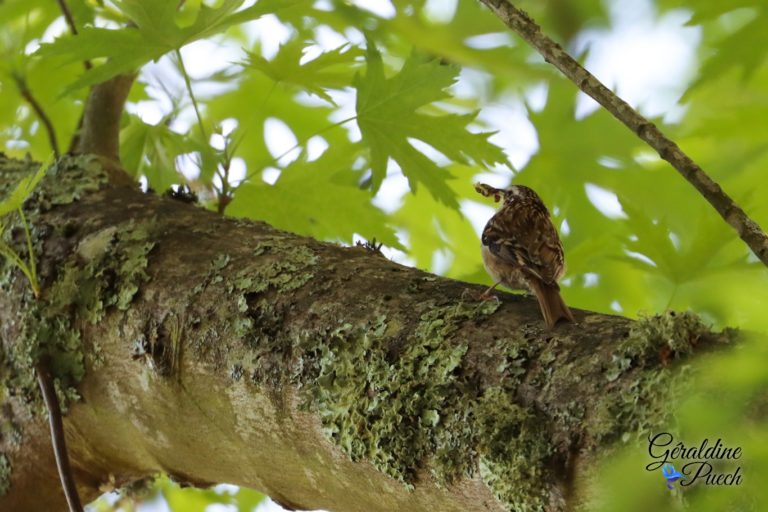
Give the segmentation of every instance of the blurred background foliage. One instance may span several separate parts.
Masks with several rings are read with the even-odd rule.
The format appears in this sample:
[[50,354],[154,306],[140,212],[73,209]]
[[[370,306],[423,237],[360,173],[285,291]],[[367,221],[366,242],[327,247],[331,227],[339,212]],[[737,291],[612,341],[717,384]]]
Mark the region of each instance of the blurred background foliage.
[[[574,307],[632,317],[669,310],[693,310],[715,328],[734,327],[758,334],[768,331],[768,273],[735,234],[686,181],[612,117],[592,104],[476,1],[188,0],[177,10],[178,0],[67,0],[80,35],[72,36],[53,0],[0,0],[0,149],[13,156],[45,160],[53,146],[31,97],[52,123],[61,152],[65,151],[78,123],[88,85],[125,70],[141,69],[122,122],[122,163],[144,186],[159,192],[187,184],[206,206],[236,216],[264,220],[279,228],[343,244],[375,238],[393,259],[454,278],[489,284],[479,256],[478,232],[493,210],[471,188],[480,179],[501,187],[513,182],[533,186],[549,206],[564,242],[568,269],[562,286],[566,301]],[[768,60],[768,9],[762,0],[517,1],[545,30],[673,138],[762,226],[768,226]],[[756,334],[727,354],[708,356],[691,365],[698,383],[676,414],[675,430],[691,443],[720,437],[743,448],[743,487],[696,487],[670,497],[659,474],[646,472],[647,444],[627,442],[627,447],[610,455],[594,484],[595,510],[725,510],[768,509],[768,457],[766,342]],[[201,510],[213,503],[249,511],[257,502],[251,493],[239,503],[236,494],[177,489],[161,478],[153,493],[164,496],[170,510]],[[655,85],[643,85],[649,69],[669,75]],[[133,511],[135,499],[113,505]],[[632,51],[616,51],[632,38]],[[103,500],[93,510],[111,510]]]

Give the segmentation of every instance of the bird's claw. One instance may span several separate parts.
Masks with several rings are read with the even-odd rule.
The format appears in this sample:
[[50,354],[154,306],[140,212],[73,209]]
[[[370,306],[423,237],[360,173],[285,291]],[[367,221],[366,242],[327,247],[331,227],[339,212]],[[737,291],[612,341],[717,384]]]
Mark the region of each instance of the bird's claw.
[[473,289],[465,288],[461,295],[462,300],[470,299],[478,301],[499,300],[497,296],[493,295],[490,290],[486,290],[483,292],[479,292]]

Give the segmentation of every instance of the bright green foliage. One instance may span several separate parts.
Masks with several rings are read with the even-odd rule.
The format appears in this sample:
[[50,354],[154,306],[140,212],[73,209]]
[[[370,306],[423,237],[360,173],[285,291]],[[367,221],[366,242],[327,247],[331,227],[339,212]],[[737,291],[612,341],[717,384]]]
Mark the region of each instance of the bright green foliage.
[[[574,307],[629,316],[691,310],[716,327],[731,326],[762,333],[768,331],[768,273],[735,234],[689,184],[622,125],[601,109],[576,120],[577,91],[477,1],[392,0],[393,15],[381,17],[349,0],[261,0],[243,10],[244,0],[177,0],[68,1],[80,35],[50,29],[60,16],[51,0],[3,0],[0,11],[0,150],[21,157],[27,152],[40,161],[52,151],[47,134],[24,92],[34,96],[49,118],[64,152],[78,121],[88,85],[121,72],[140,71],[129,101],[132,113],[140,101],[160,99],[169,104],[152,124],[134,113],[124,114],[120,155],[125,168],[160,193],[173,184],[189,183],[209,208],[225,208],[227,214],[267,221],[278,228],[348,245],[356,234],[402,249],[416,266],[472,282],[490,283],[480,261],[478,235],[465,214],[473,203],[491,204],[473,192],[472,183],[480,178],[531,185],[543,197],[562,236],[568,268],[561,287],[566,301]],[[768,114],[768,11],[763,0],[654,0],[659,23],[670,13],[690,13],[685,28],[697,31],[694,71],[673,91],[655,91],[677,96],[678,120],[653,119],[763,227],[768,226],[768,144],[765,137]],[[685,493],[692,510],[743,510],[741,499],[768,504],[764,483],[768,478],[764,400],[767,382],[763,339],[726,355],[713,355],[685,370],[701,376],[696,389],[678,413],[680,435],[690,443],[723,435],[744,448],[746,486],[738,489],[699,487]],[[604,501],[595,510],[672,510],[679,506],[655,473],[646,473],[647,452],[627,440],[628,451],[607,455],[605,477],[595,493]],[[568,50],[589,30],[619,30],[607,13],[615,9],[613,2],[521,2],[517,2]],[[201,39],[234,49],[228,65],[190,83],[200,106],[200,130],[177,62],[170,62],[178,49]],[[503,165],[523,136],[500,138],[490,133],[508,128],[505,118],[493,125],[484,114],[513,105],[525,112],[538,141],[528,161],[513,173]],[[289,128],[296,142],[291,152],[271,148],[267,128],[276,119]],[[406,195],[390,202],[385,213],[372,199],[397,179],[408,183]],[[589,195],[597,190],[616,200],[620,213],[606,215]],[[200,175],[189,181],[178,170],[182,154],[197,165]],[[245,179],[226,182],[237,160],[245,166]],[[261,178],[265,168],[278,176],[273,185]],[[257,36],[252,20],[270,21]],[[167,75],[143,66],[157,60]],[[83,59],[94,60],[94,70],[83,72]],[[545,91],[544,99],[533,101],[531,91]],[[617,352],[617,373],[626,358]],[[635,9],[633,2],[623,2],[621,9]],[[329,148],[315,152],[314,142]]]
[[225,488],[197,489],[185,487],[181,487],[166,476],[160,476],[154,480],[152,488],[132,493],[125,493],[112,505],[105,497],[91,504],[95,512],[132,511],[143,501],[149,501],[161,498],[165,500],[171,510],[187,512],[205,512],[210,504],[231,505],[237,512],[252,512],[258,505],[264,501],[265,496],[253,490],[242,488],[232,490]]
[[328,149],[320,158],[311,162],[301,159],[295,161],[283,170],[277,182],[273,185],[255,182],[245,184],[239,188],[228,210],[231,215],[238,216],[254,215],[278,228],[322,239],[332,239],[338,235],[344,243],[352,244],[351,235],[356,232],[367,238],[374,238],[389,246],[402,248],[387,222],[386,216],[380,210],[369,207],[369,194],[355,186],[356,175],[351,171],[356,154],[355,148],[349,146]]
[[366,75],[356,77],[357,99],[357,119],[364,142],[369,146],[373,189],[378,190],[386,174],[388,159],[393,158],[409,181],[412,191],[416,192],[418,183],[423,183],[436,198],[450,206],[457,207],[456,198],[445,182],[451,176],[422,152],[416,149],[408,139],[416,139],[425,143],[456,162],[489,164],[504,163],[506,159],[502,151],[487,141],[488,133],[474,134],[468,132],[466,127],[477,114],[430,116],[419,113],[419,109],[430,103],[449,98],[445,90],[455,82],[458,69],[434,59],[427,61],[415,56],[409,57],[396,75],[386,78],[381,56],[372,41],[368,43]]
[[88,27],[81,30],[78,36],[65,36],[48,45],[44,45],[38,53],[42,56],[62,56],[70,62],[106,57],[107,62],[88,71],[66,88],[62,94],[106,80],[119,74],[129,72],[152,60],[156,60],[167,53],[199,39],[210,37],[225,30],[231,26],[253,20],[288,4],[299,2],[304,0],[263,0],[248,8],[239,10],[244,0],[224,0],[214,9],[203,4],[195,11],[187,11],[191,16],[195,14],[193,23],[187,25],[189,18],[183,16],[177,20],[177,3],[172,1],[140,0],[123,0],[115,3],[127,21],[135,25],[119,29]]
[[[36,172],[21,179],[14,190],[0,202],[0,254],[9,260],[22,271],[29,281],[35,296],[39,295],[40,289],[36,270],[35,255],[33,250],[29,226],[22,208],[23,203],[30,195],[45,174],[52,161],[41,164]],[[18,213],[21,224],[24,229],[27,245],[28,261],[24,261],[2,238],[6,227],[6,216],[14,211]]]
[[[480,246],[472,227],[458,210],[440,202],[423,190],[419,190],[415,193],[405,196],[403,205],[394,215],[396,223],[406,229],[409,235],[409,255],[415,259],[416,267],[425,268],[431,267],[437,250],[450,260],[445,276],[475,282],[488,280],[482,267],[482,263],[478,255]],[[455,166],[452,170],[457,176],[446,183],[457,197],[471,197],[474,192],[472,184],[473,169],[463,166]]]
[[[44,62],[38,59],[30,59],[25,54],[25,47],[42,36],[59,14],[47,0],[31,0],[27,1],[8,1],[0,3],[0,105],[0,144],[4,147],[12,146],[17,149],[30,151],[39,159],[47,158],[52,149],[36,114],[22,98],[22,87],[27,89],[45,109],[58,134],[60,149],[66,150],[66,146],[76,126],[82,107],[73,101],[58,101],[62,85],[83,69],[80,63],[66,65],[59,59],[50,59]],[[86,21],[89,16],[83,12],[83,2],[77,0],[72,6],[76,19]],[[82,100],[82,94],[75,94],[71,100]],[[89,7],[86,12],[93,13]]]
[[349,84],[352,73],[360,61],[358,58],[363,54],[359,49],[344,45],[322,54],[302,65],[301,61],[306,49],[305,43],[296,39],[282,46],[278,54],[270,61],[259,55],[249,52],[247,65],[263,73],[277,83],[289,84],[297,86],[335,105],[334,100],[326,93],[326,88],[340,89]]
[[768,51],[764,46],[764,32],[768,18],[768,14],[763,8],[754,12],[739,30],[724,37],[719,43],[720,51],[711,58],[707,60],[702,68],[700,80],[704,80],[708,77],[724,74],[732,68],[738,68],[743,77],[748,78],[759,69],[761,64],[766,58]]
[[205,512],[207,506],[211,504],[233,505],[238,512],[250,512],[265,499],[264,495],[252,490],[241,488],[231,492],[225,490],[203,489],[185,489],[166,479],[162,479],[160,483],[160,491],[172,510],[188,512]]
[[143,122],[137,117],[131,117],[129,123],[121,132],[121,163],[136,176],[144,175],[157,190],[164,191],[179,180],[176,173],[172,172],[175,168],[175,158],[183,154],[197,150],[199,146],[195,140],[173,131],[164,123],[152,125]]
[[44,164],[41,164],[36,172],[21,179],[11,193],[0,202],[0,218],[12,212],[21,208],[24,202],[30,195],[34,189],[43,177],[48,167],[53,161],[49,161]]

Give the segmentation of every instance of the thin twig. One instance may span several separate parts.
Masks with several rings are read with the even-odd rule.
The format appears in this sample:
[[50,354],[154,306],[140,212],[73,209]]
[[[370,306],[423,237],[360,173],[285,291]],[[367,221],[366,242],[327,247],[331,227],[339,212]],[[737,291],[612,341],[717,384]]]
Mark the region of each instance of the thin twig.
[[200,131],[204,141],[207,142],[208,138],[202,119],[197,101],[192,89],[190,78],[186,70],[180,50],[177,48],[175,51],[188,93],[191,99]]
[[42,122],[46,129],[49,141],[56,158],[60,156],[55,129],[49,117],[43,108],[33,95],[24,78],[14,72],[13,76],[20,94],[29,104],[35,112],[40,121]]
[[57,1],[68,26],[73,35],[78,35],[78,33],[74,19],[74,18],[65,1],[66,0],[57,0]]
[[[71,33],[76,36],[78,35],[78,32],[74,18],[65,0],[57,0],[61,11],[69,28]],[[92,63],[87,59],[82,62],[87,71],[92,68]]]
[[[74,18],[65,0],[57,0],[60,9],[71,32],[75,36],[79,35]],[[81,112],[76,128],[75,132],[70,141],[68,152],[71,153],[75,152],[79,145],[80,133],[82,129],[84,118],[84,114]],[[86,71],[92,69],[92,63],[87,59],[82,62]]]
[[70,512],[82,512],[83,508],[78,494],[72,472],[67,450],[61,411],[53,380],[45,360],[41,360],[36,366],[36,370],[39,386],[49,414],[49,419],[53,448],[59,474]]
[[584,92],[594,99],[615,117],[633,131],[642,140],[655,149],[662,158],[670,163],[708,201],[727,223],[733,227],[741,238],[764,264],[768,267],[768,237],[758,224],[753,220],[702,169],[671,140],[664,135],[656,126],[641,115],[603,84],[576,61],[558,44],[543,33],[538,25],[524,12],[505,0],[479,0],[484,4],[510,28],[519,35],[541,54],[548,63],[552,64]]

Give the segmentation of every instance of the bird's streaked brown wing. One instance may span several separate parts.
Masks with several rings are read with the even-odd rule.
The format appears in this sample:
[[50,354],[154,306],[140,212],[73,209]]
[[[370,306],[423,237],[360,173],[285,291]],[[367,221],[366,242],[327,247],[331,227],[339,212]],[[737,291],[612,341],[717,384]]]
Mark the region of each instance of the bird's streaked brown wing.
[[563,251],[556,231],[549,218],[545,209],[541,211],[522,204],[505,204],[488,222],[482,234],[481,240],[493,255],[508,263],[519,267],[523,272],[551,285],[556,283],[563,269]]

